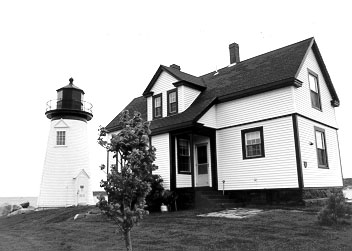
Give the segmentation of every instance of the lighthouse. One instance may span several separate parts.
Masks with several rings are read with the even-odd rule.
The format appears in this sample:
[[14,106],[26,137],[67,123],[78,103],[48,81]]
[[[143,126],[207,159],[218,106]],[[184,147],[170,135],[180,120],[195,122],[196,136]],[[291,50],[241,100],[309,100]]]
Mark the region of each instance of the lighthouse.
[[92,105],[84,100],[84,91],[73,84],[73,79],[69,78],[69,84],[57,90],[57,99],[48,101],[45,115],[50,121],[50,128],[45,159],[44,164],[40,189],[37,206],[40,208],[63,207],[74,205],[89,205],[93,204],[93,195],[90,184],[89,156],[87,130],[87,122],[91,120],[93,116],[92,111]]

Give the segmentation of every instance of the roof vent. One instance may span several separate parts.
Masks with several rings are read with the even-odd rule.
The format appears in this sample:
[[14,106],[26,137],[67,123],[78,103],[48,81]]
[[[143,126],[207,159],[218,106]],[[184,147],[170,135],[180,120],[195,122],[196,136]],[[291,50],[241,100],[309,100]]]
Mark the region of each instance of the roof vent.
[[181,69],[179,65],[173,64],[169,66],[174,69],[175,69],[180,71]]
[[232,64],[240,62],[239,49],[239,45],[237,43],[233,43],[229,45],[230,57],[230,64]]

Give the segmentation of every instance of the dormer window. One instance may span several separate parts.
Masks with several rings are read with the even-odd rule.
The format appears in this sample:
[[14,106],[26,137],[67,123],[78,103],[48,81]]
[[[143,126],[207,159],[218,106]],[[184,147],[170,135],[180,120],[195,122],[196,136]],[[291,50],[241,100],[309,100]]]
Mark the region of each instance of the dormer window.
[[168,114],[169,115],[177,114],[178,112],[178,104],[177,89],[174,89],[167,92]]
[[308,73],[308,77],[310,89],[310,93],[312,106],[314,108],[321,110],[321,104],[319,88],[318,79],[318,75],[309,70]]
[[154,120],[156,118],[161,118],[162,116],[162,94],[158,94],[158,95],[153,96],[153,116]]

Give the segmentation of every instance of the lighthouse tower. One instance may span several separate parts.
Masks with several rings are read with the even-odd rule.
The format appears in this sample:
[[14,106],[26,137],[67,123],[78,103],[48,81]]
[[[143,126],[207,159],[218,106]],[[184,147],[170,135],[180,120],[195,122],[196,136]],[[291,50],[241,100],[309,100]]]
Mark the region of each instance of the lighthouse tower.
[[83,101],[84,91],[73,84],[73,79],[70,77],[69,84],[57,90],[57,100],[48,101],[45,116],[51,120],[51,124],[46,153],[38,202],[38,207],[46,208],[49,207],[63,207],[73,205],[84,205],[93,204],[93,195],[90,186],[89,155],[88,149],[87,126],[87,121],[92,120],[92,106],[90,103]]

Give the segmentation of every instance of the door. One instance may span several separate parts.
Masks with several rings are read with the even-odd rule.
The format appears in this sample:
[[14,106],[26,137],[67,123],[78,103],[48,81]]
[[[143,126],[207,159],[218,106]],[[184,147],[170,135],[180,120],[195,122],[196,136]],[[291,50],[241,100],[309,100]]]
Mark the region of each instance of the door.
[[203,144],[201,145],[197,145],[196,148],[196,186],[198,187],[205,186],[209,186],[209,185],[208,168],[209,170],[207,144]]

